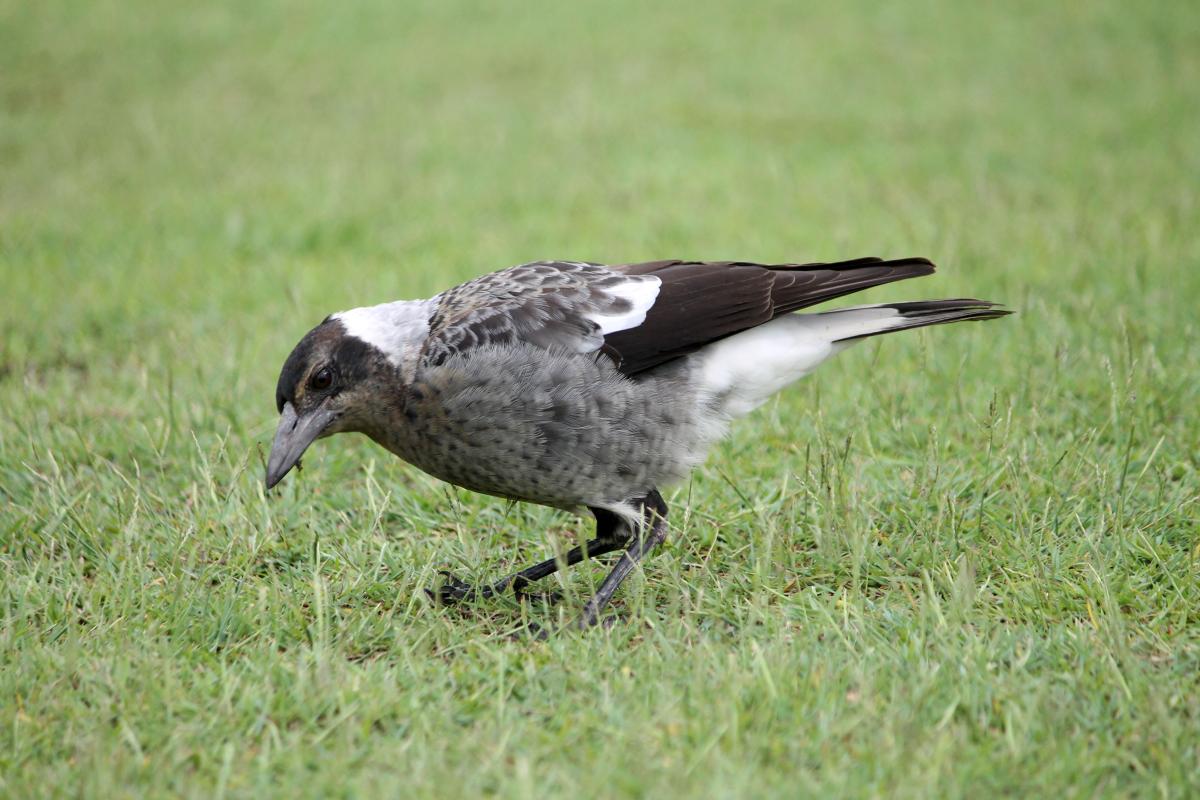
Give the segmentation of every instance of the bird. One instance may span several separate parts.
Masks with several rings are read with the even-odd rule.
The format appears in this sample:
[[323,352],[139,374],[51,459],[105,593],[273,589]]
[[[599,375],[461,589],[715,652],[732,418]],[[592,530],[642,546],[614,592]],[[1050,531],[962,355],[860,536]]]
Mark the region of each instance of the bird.
[[954,322],[988,320],[1012,313],[997,303],[969,298],[884,303],[798,313],[818,304],[895,281],[930,275],[936,268],[927,258],[866,258],[836,262],[763,264],[750,262],[667,260],[607,265],[577,261],[536,261],[485,274],[426,299],[400,300],[333,313],[302,337],[281,366],[275,397],[279,418],[266,466],[266,489],[279,484],[315,440],[346,432],[363,434],[399,458],[439,479],[471,491],[595,516],[595,537],[566,552],[482,586],[471,586],[447,571],[431,597],[442,605],[524,591],[528,584],[581,561],[620,551],[617,561],[576,618],[578,628],[595,626],[626,576],[666,538],[668,507],[660,491],[688,475],[737,420],[850,345],[876,335]]

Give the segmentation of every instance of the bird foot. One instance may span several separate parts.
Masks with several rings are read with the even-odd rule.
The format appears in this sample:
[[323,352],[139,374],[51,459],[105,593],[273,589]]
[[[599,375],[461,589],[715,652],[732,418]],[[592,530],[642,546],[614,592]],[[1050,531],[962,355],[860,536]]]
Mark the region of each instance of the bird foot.
[[[526,623],[509,634],[509,639],[513,641],[536,641],[541,642],[549,640],[552,632],[537,622],[529,619]],[[593,626],[604,630],[608,630],[628,622],[630,618],[628,614],[620,613],[601,618],[592,625],[577,624],[578,629],[585,630]]]
[[426,588],[425,591],[430,600],[437,605],[449,606],[476,599],[482,594],[473,586],[463,581],[449,571],[439,570],[439,574],[442,578],[441,584],[433,589]]
[[631,616],[625,613],[615,613],[604,617],[592,618],[585,615],[576,622],[576,627],[581,630],[586,630],[593,627],[599,628],[605,630],[609,630],[620,624],[624,624],[628,622]]
[[526,592],[524,587],[528,584],[518,580],[506,579],[494,585],[479,588],[467,583],[448,571],[440,569],[438,574],[443,578],[441,584],[434,589],[426,588],[425,593],[435,605],[449,606],[491,597],[500,594],[511,586],[515,597],[519,602],[552,606],[562,600],[562,594],[556,591],[538,592]]
[[550,637],[550,632],[541,625],[534,621],[530,620],[509,635],[510,641],[547,641]]

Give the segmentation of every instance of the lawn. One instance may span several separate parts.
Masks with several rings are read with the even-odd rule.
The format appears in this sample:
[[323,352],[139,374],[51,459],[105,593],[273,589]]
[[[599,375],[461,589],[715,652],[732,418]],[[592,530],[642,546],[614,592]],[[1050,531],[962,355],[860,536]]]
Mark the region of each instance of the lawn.
[[[217,2],[0,2],[0,796],[783,797],[1196,796],[1200,783],[1200,18],[1187,3],[715,3]],[[689,483],[671,489],[672,535],[616,597],[613,627],[536,641],[517,635],[529,619],[554,629],[575,614],[604,570],[585,564],[554,584],[566,597],[557,609],[500,600],[450,610],[431,607],[423,592],[443,567],[479,579],[561,552],[591,522],[452,489],[350,436],[322,442],[271,496],[261,485],[279,367],[298,337],[333,310],[432,293],[483,271],[541,258],[625,261],[672,257],[813,260],[923,254],[940,264],[937,276],[871,291],[861,301],[976,296],[1008,303],[1015,317],[869,339],[742,422]]]

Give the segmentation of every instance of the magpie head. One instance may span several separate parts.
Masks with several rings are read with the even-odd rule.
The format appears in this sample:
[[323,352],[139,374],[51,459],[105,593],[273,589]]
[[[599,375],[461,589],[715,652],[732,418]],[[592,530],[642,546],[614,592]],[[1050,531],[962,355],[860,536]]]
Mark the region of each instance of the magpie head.
[[282,367],[276,389],[276,404],[280,418],[269,456],[266,477],[266,488],[271,489],[297,464],[307,448],[316,440],[339,432],[359,430],[371,406],[370,395],[380,373],[389,369],[386,360],[372,345],[348,333],[344,324],[334,317],[330,317],[305,335],[294,348]]

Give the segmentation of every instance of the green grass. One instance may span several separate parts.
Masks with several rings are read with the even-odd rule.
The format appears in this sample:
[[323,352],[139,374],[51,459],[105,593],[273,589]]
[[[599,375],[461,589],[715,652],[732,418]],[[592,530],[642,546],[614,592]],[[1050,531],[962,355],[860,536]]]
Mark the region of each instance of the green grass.
[[[1200,237],[1200,19],[1186,3],[840,3],[405,4],[45,2],[0,2],[0,796],[388,796],[1193,796],[1200,791]],[[448,612],[430,607],[421,591],[444,566],[469,576],[495,575],[567,546],[583,522],[451,489],[348,437],[322,442],[273,496],[260,485],[278,367],[298,337],[331,310],[430,293],[487,270],[544,257],[617,261],[668,257],[830,259],[869,255],[933,257],[938,276],[869,293],[867,300],[970,296],[1005,301],[1020,313],[1003,321],[883,337],[860,346],[743,422],[691,482],[674,490],[671,540],[618,595],[615,627],[538,642],[509,638],[527,616],[549,626],[577,610],[602,570],[581,566],[559,583],[568,600],[556,611],[499,601]]]

